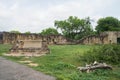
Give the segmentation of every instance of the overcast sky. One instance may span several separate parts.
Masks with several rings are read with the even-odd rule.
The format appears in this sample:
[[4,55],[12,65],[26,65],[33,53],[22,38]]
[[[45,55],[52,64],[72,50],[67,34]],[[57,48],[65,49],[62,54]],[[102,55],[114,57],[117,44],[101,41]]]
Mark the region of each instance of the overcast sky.
[[0,0],[0,31],[6,31],[17,30],[21,32],[27,32],[25,31],[36,32],[41,32],[41,30],[49,27],[53,27],[54,25],[54,21],[57,20],[62,20],[66,19],[70,16],[76,16],[79,18],[84,18],[89,16],[91,18],[95,20],[93,21],[98,21],[96,20],[102,17],[111,16],[118,18],[119,20],[120,18],[120,0]]

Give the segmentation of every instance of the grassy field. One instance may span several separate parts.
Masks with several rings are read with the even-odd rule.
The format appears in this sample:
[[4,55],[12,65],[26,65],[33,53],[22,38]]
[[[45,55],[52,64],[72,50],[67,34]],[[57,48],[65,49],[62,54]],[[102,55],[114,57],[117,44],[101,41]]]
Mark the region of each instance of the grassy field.
[[[93,48],[94,47],[98,47],[98,44],[97,46],[93,45],[56,45],[52,46],[49,46],[49,47],[51,51],[51,53],[47,55],[39,57],[32,57],[28,58],[22,57],[5,57],[9,59],[17,62],[23,60],[29,60],[33,62],[38,64],[40,66],[34,67],[32,67],[33,69],[44,72],[45,73],[56,77],[57,79],[58,80],[120,80],[120,66],[118,65],[112,65],[114,66],[114,70],[113,71],[109,71],[101,70],[95,71],[91,73],[82,73],[80,72],[76,69],[77,67],[85,64],[85,62],[81,61],[80,58],[81,55],[85,53],[84,52],[89,50]],[[5,52],[8,51],[8,50],[10,46],[8,45],[0,45],[0,54]],[[26,63],[25,65],[27,65]]]

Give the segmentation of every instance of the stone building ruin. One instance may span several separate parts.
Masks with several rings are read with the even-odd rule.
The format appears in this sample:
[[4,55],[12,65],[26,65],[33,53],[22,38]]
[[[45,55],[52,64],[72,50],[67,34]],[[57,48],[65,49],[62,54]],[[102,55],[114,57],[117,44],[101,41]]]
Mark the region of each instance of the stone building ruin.
[[51,35],[45,36],[38,34],[25,34],[21,33],[19,34],[4,32],[0,32],[0,43],[3,44],[12,44],[13,46],[10,50],[9,54],[7,55],[26,56],[40,56],[47,53],[50,53],[50,51],[47,45],[52,45],[57,44],[55,45],[63,44],[61,45],[70,44],[84,44],[88,45],[97,44],[120,44],[120,30],[119,32],[117,31],[109,31],[107,32],[102,32],[101,34],[97,35],[92,35],[81,38],[83,39],[77,40],[72,40],[68,39],[61,35]]
[[38,56],[48,53],[50,53],[50,50],[49,50],[47,45],[58,44],[68,44],[68,40],[64,37],[61,35],[53,35],[43,36],[39,34],[32,34],[34,33],[30,34],[16,33],[1,32],[0,35],[0,43],[3,44],[12,44],[13,46],[10,50],[9,54],[6,55],[21,56]]
[[17,33],[2,32],[0,34],[0,43],[5,44],[13,44],[18,40],[37,40],[46,41],[48,45],[55,44],[68,44],[68,41],[64,36],[60,35],[52,35],[44,36],[40,34],[33,34],[35,33],[29,34],[19,33],[15,34]]
[[120,43],[120,31],[110,31],[106,32],[102,32],[101,34],[97,35],[92,35],[84,37],[81,39],[76,41],[72,40],[69,39],[64,37],[65,36],[59,35],[51,35],[45,36],[38,34],[24,34],[22,33],[18,34],[5,32],[1,32],[0,35],[0,43],[5,44],[13,44],[18,40],[34,40],[47,41],[45,42],[49,45],[55,44],[59,45],[57,44],[110,44],[114,43],[115,44]]
[[97,35],[93,35],[85,37],[80,40],[79,41],[80,44],[120,44],[120,32],[116,31],[110,31],[106,32],[102,32],[101,34]]
[[15,42],[10,50],[9,54],[7,55],[20,56],[40,56],[44,54],[50,53],[50,51],[47,45],[46,41],[36,40],[19,40]]

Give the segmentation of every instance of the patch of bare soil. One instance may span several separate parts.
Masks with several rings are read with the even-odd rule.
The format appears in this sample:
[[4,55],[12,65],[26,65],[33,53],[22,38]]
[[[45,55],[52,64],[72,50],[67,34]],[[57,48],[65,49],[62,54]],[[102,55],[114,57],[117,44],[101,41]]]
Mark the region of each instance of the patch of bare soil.
[[22,60],[24,61],[20,61],[18,62],[23,63],[33,67],[37,67],[39,65],[36,63],[31,62],[33,61],[27,60]]
[[22,61],[18,61],[21,63],[29,63],[33,62],[29,60],[26,60]]
[[37,67],[39,65],[36,63],[28,63],[30,64],[26,64],[33,67]]
[[42,56],[47,54],[38,54],[32,53],[34,54],[28,53],[23,54],[17,53],[11,53],[9,54],[4,54],[4,56],[27,56],[25,57],[29,56],[28,57],[36,56],[37,57],[38,56]]

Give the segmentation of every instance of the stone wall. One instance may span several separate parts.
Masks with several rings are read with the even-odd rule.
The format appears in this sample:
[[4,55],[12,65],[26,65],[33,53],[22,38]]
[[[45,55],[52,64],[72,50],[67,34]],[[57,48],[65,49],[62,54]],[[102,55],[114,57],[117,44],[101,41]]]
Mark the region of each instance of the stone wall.
[[80,44],[104,44],[107,38],[106,36],[94,35],[90,36],[88,36],[83,38],[80,40]]
[[120,43],[120,32],[116,31],[107,31],[109,32],[104,32],[99,35],[95,35],[87,36],[83,38],[80,40],[79,41],[80,44],[115,44]]
[[39,34],[18,34],[10,33],[6,32],[0,33],[0,43],[7,44],[14,44],[14,42],[16,42],[18,40],[39,40],[44,41],[48,42],[46,43],[50,45],[53,44],[103,44],[116,43],[114,44],[120,43],[120,30],[119,32],[117,31],[110,31],[108,32],[104,32],[99,35],[97,35],[87,36],[79,40],[75,41],[68,39],[61,35],[53,35],[43,36]]
[[50,45],[53,44],[68,44],[69,41],[63,36],[61,35],[55,35],[43,36],[39,34],[24,34],[22,33],[18,34],[12,33],[5,32],[1,33],[1,36],[4,36],[2,37],[0,42],[4,44],[14,44],[14,42],[16,42],[18,40],[38,40],[45,41],[48,42],[46,43]]
[[5,32],[3,34],[3,43],[6,44],[12,44],[18,40],[42,40],[42,36],[37,34],[24,34],[20,33],[22,34],[18,34]]
[[107,35],[108,33],[108,41],[106,41],[107,45],[109,43],[117,44],[115,43],[120,43],[118,40],[119,38],[120,40],[120,32],[116,31],[111,31],[113,32],[110,31],[109,32],[105,32]]

